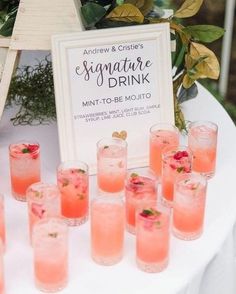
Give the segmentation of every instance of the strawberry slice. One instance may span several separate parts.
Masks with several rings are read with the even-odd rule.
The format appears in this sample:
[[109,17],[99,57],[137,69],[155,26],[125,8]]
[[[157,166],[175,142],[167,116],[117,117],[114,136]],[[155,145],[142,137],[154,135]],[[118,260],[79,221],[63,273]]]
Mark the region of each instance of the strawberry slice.
[[43,218],[45,211],[46,210],[42,208],[44,207],[40,204],[34,203],[31,205],[31,210],[34,215],[41,219],[42,218]]

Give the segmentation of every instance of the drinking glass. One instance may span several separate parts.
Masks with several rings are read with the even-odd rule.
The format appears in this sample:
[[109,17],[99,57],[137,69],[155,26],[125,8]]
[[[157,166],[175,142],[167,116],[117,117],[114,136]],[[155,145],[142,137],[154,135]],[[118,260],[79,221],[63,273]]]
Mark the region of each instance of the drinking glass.
[[154,124],[150,129],[150,134],[149,149],[150,147],[149,156],[149,165],[151,169],[156,175],[156,176],[160,177],[162,173],[162,153],[163,149],[169,146],[174,145],[179,145],[179,132],[178,128],[173,125],[165,123]]
[[169,260],[170,229],[170,215],[171,211],[169,207],[162,206],[162,203],[155,201],[150,201],[141,206],[141,209],[138,210],[136,216],[136,260],[138,268],[144,271],[149,272],[159,272],[163,270],[167,267]]
[[120,192],[124,189],[124,185],[125,181],[127,166],[127,144],[124,140],[117,138],[109,138],[100,140],[97,144],[97,178],[98,186],[101,192],[115,193]]
[[188,138],[188,144],[193,154],[193,162],[192,167],[193,171],[200,173],[210,178],[214,176],[216,163],[217,139],[218,127],[215,123],[208,121],[197,121],[193,122],[189,125]]
[[4,195],[2,194],[0,194],[0,236],[2,243],[4,252],[5,250],[6,243],[6,239],[5,222],[5,217],[4,200]]
[[53,184],[39,182],[31,185],[27,190],[28,215],[29,217],[29,226],[30,238],[32,235],[33,226],[40,220],[49,217],[56,217],[61,215],[60,194],[59,190],[57,186]]
[[163,150],[162,159],[162,177],[161,181],[162,187],[162,201],[167,205],[172,205],[174,192],[174,184],[177,177],[182,174],[191,172],[192,156],[191,152],[188,147],[184,146],[172,146]]
[[33,183],[40,181],[40,148],[39,144],[35,142],[26,141],[22,141],[12,144],[10,144],[9,148],[10,170],[11,182],[12,194],[15,199],[22,201],[26,201],[26,191],[29,186]]
[[104,196],[102,197],[98,197],[93,199],[91,205],[91,254],[94,261],[99,264],[104,265],[112,265],[119,262],[123,256],[124,231],[125,223],[125,215],[124,204],[122,198],[118,196],[112,196],[108,197]]
[[32,238],[33,242],[34,262],[34,270],[35,284],[38,289],[42,291],[49,292],[54,292],[58,291],[62,289],[66,286],[68,279],[68,228],[66,224],[63,219],[57,218],[46,218],[36,223],[33,230]]
[[58,186],[60,190],[61,194],[61,213],[69,225],[74,226],[83,224],[88,218],[88,212],[89,190],[89,181],[88,168],[87,164],[81,161],[68,161],[60,164],[57,170],[57,178]]
[[187,240],[191,240],[199,238],[201,236],[203,229],[205,207],[205,203],[207,186],[207,181],[205,177],[199,174],[190,173],[182,175],[176,180],[175,185],[174,192],[173,215],[173,232],[176,237],[182,239]]
[[157,180],[154,174],[146,169],[135,169],[128,172],[126,180],[125,188],[125,192],[126,222],[126,228],[129,233],[135,234],[135,225],[136,211],[137,207],[141,205],[141,203],[149,202],[151,200],[157,200]]

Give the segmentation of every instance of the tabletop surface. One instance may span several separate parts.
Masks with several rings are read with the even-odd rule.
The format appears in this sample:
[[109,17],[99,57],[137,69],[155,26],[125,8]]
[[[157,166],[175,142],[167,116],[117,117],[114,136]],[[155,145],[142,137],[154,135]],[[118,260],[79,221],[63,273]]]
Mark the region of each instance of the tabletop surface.
[[[190,121],[199,120],[209,120],[217,123],[219,127],[217,169],[215,177],[209,181],[206,206],[205,227],[202,237],[194,241],[184,241],[171,237],[170,263],[167,269],[160,273],[150,274],[141,271],[136,267],[135,258],[135,236],[125,232],[125,247],[123,261],[113,266],[103,266],[95,264],[90,257],[90,245],[89,222],[79,227],[70,228],[69,256],[69,284],[60,294],[76,293],[117,294],[126,293],[130,290],[135,294],[162,293],[160,294],[179,293],[208,262],[218,252],[236,220],[235,174],[236,156],[236,130],[235,126],[221,105],[203,88],[199,85],[199,93],[198,97],[182,104],[186,119]],[[16,294],[20,293],[31,294],[43,293],[35,288],[33,278],[32,248],[29,243],[27,209],[26,203],[17,201],[11,196],[10,187],[8,152],[9,143],[27,138],[40,142],[42,163],[42,181],[56,183],[55,170],[60,161],[59,154],[57,128],[56,123],[48,126],[39,126],[35,127],[25,126],[13,127],[9,121],[13,110],[9,109],[5,111],[0,124],[0,171],[1,187],[0,192],[5,194],[5,212],[7,232],[7,247],[4,259],[5,269],[6,294]],[[95,177],[91,177],[91,196],[96,194]]]

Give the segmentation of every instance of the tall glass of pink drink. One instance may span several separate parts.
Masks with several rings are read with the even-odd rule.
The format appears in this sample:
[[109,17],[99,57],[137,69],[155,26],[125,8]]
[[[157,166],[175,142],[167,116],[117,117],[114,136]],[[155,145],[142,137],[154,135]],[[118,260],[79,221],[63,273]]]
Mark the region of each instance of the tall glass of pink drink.
[[[4,195],[2,194],[0,194],[0,238],[2,242],[3,248],[4,251],[5,249],[6,243],[6,239],[5,222],[5,217],[4,200]],[[1,294],[1,291],[0,293]]]
[[127,167],[127,144],[124,140],[117,138],[109,138],[100,140],[97,144],[97,181],[100,192],[116,193],[121,192],[124,188],[125,179],[126,175]]
[[42,219],[50,217],[56,217],[61,216],[60,194],[59,190],[57,186],[53,184],[39,182],[31,185],[27,190],[28,215],[29,219],[29,227],[30,237],[32,237],[32,233],[33,227],[36,223]]
[[34,260],[34,270],[35,284],[38,289],[42,291],[49,292],[54,292],[58,291],[62,289],[66,286],[68,279],[68,228],[66,224],[63,219],[57,218],[47,218],[37,222],[34,227],[32,238],[33,242]]
[[173,145],[179,145],[179,132],[178,128],[173,125],[165,123],[154,124],[150,129],[150,133],[149,152],[149,165],[151,169],[156,175],[156,176],[160,177],[162,173],[162,151],[167,147]]
[[22,201],[26,201],[26,191],[29,186],[33,183],[40,181],[40,147],[38,143],[27,141],[24,141],[12,144],[9,147],[10,170],[11,182],[12,194],[15,199]]
[[135,229],[136,215],[136,210],[143,202],[144,206],[146,202],[154,201],[157,200],[157,181],[156,176],[144,169],[137,169],[129,171],[127,175],[125,187],[125,191],[126,223],[126,228],[130,233],[135,234],[136,228]]
[[159,202],[151,201],[137,211],[136,220],[136,258],[137,266],[142,270],[148,272],[159,272],[163,270],[167,267],[169,260],[170,227],[170,208],[164,206]]
[[200,173],[210,178],[214,175],[215,171],[216,162],[217,140],[218,127],[215,123],[207,121],[197,121],[189,124],[188,139],[188,144],[193,154],[193,163],[192,167],[193,171]]
[[191,151],[185,146],[174,146],[167,148],[163,151],[162,158],[162,177],[161,181],[162,187],[162,199],[165,204],[171,206],[173,201],[174,191],[174,184],[178,176],[182,174],[191,172],[192,156]]
[[99,264],[104,265],[112,265],[118,263],[122,259],[123,255],[124,232],[125,222],[125,213],[124,204],[122,198],[118,196],[114,196],[108,197],[99,197],[92,200],[91,207],[91,255],[94,261]]
[[203,231],[204,216],[205,208],[205,204],[207,185],[207,181],[205,177],[199,174],[190,173],[182,175],[176,180],[175,185],[174,192],[173,215],[173,232],[176,237],[182,239],[187,240],[191,240],[196,239],[200,237]]
[[57,170],[57,181],[61,194],[61,213],[69,225],[74,226],[83,224],[88,218],[89,187],[89,179],[88,168],[87,164],[81,161],[68,161],[60,164]]

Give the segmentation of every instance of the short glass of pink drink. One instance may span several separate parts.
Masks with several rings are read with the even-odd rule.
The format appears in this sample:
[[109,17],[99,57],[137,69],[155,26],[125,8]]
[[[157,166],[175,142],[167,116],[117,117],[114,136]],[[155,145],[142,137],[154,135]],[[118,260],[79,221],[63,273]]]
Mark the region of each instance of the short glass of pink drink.
[[178,128],[173,125],[165,123],[154,124],[150,129],[149,156],[149,165],[151,169],[156,175],[156,176],[160,177],[162,173],[162,150],[169,146],[174,145],[176,146],[179,145],[179,132]]
[[145,169],[139,169],[133,170],[128,172],[126,180],[125,189],[125,196],[126,218],[126,228],[129,233],[135,234],[136,210],[141,204],[145,204],[147,202],[153,201],[157,200],[157,181],[156,177]]
[[68,279],[68,227],[64,220],[59,218],[47,218],[40,221],[35,224],[33,231],[32,239],[34,256],[34,270],[35,284],[38,289],[42,291],[49,292],[54,292],[58,291],[62,289],[67,285]]
[[116,193],[121,192],[124,188],[126,174],[127,168],[127,141],[117,138],[109,138],[100,140],[97,144],[97,181],[100,192]]
[[[0,237],[2,242],[3,248],[4,251],[5,249],[6,244],[6,240],[5,223],[5,215],[4,202],[4,198],[3,194],[0,194]],[[1,294],[1,291],[0,293]]]
[[88,168],[87,164],[81,161],[68,161],[60,164],[57,170],[57,181],[61,194],[61,213],[64,218],[69,225],[74,226],[83,224],[88,218],[89,187],[89,179]]
[[216,161],[217,139],[218,127],[215,123],[207,121],[197,121],[193,122],[189,125],[188,138],[188,144],[193,154],[193,159],[192,170],[196,172],[200,173],[210,178],[214,175],[215,171]]
[[173,146],[164,150],[163,149],[162,160],[162,177],[161,181],[162,189],[162,199],[165,204],[171,206],[173,201],[174,191],[174,184],[178,176],[182,174],[191,172],[192,156],[191,151],[185,146]]
[[174,192],[173,215],[173,232],[176,237],[185,240],[191,240],[196,239],[200,237],[203,231],[204,216],[207,185],[207,181],[205,177],[199,174],[190,173],[182,175],[176,180],[175,185]]
[[30,237],[32,237],[32,233],[33,227],[36,223],[42,219],[50,217],[56,217],[61,216],[60,193],[60,192],[57,186],[53,184],[39,182],[31,185],[27,190],[28,215],[29,217],[29,227]]
[[99,264],[104,265],[112,265],[118,263],[122,259],[123,255],[124,232],[125,222],[125,213],[124,204],[122,198],[118,196],[113,196],[109,197],[103,196],[105,197],[98,197],[92,200],[91,205],[91,255],[94,261]]
[[15,199],[22,201],[26,201],[26,191],[29,186],[33,183],[40,181],[40,148],[39,144],[34,142],[24,141],[25,142],[20,142],[13,144],[12,143],[9,147],[10,171],[12,193]]
[[164,206],[159,202],[151,201],[137,211],[136,218],[136,258],[137,266],[142,270],[148,272],[159,272],[163,270],[167,267],[169,260],[170,227],[170,208]]

